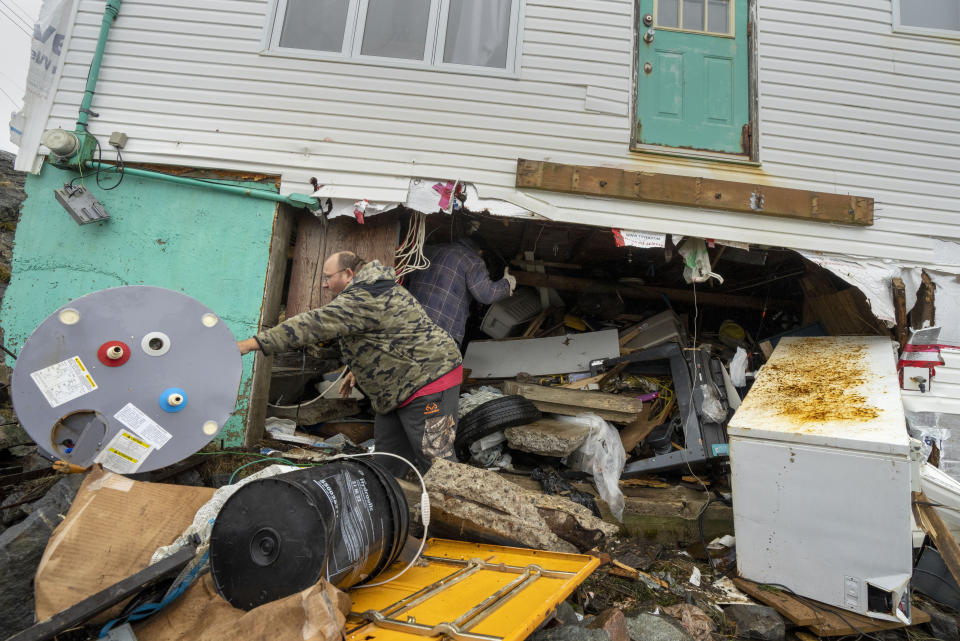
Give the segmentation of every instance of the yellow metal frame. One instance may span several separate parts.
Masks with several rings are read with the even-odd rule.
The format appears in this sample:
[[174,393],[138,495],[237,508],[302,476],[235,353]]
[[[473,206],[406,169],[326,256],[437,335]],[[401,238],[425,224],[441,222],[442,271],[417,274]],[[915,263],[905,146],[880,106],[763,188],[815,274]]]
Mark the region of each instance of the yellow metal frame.
[[[599,559],[589,556],[434,539],[430,539],[420,562],[394,581],[369,589],[355,588],[349,594],[354,604],[347,625],[346,641],[422,641],[426,637],[444,636],[462,641],[521,641],[541,625],[560,603],[599,566]],[[397,562],[391,569],[393,573],[399,572],[405,564]]]

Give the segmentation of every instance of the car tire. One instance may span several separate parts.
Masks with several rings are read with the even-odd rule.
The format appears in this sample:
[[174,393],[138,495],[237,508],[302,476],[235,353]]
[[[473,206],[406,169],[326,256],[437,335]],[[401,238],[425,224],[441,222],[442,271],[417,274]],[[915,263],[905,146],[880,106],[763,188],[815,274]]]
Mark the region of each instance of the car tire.
[[469,446],[475,441],[490,434],[506,428],[530,423],[541,418],[541,412],[525,397],[518,395],[511,395],[494,399],[480,405],[462,417],[458,423],[455,441],[455,450],[460,461],[469,459]]

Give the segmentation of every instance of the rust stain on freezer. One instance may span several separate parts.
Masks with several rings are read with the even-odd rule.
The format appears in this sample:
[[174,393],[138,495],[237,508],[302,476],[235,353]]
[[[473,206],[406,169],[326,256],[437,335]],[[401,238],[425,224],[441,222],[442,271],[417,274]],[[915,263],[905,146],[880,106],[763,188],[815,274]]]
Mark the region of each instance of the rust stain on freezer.
[[782,418],[798,423],[798,431],[803,431],[803,424],[841,421],[866,422],[878,417],[881,411],[870,403],[865,396],[857,391],[869,375],[864,358],[866,349],[863,345],[851,345],[843,351],[838,351],[832,342],[810,338],[791,345],[795,358],[779,359],[774,363],[768,363],[764,368],[765,386],[750,393],[758,392],[761,397],[752,399],[771,408]]

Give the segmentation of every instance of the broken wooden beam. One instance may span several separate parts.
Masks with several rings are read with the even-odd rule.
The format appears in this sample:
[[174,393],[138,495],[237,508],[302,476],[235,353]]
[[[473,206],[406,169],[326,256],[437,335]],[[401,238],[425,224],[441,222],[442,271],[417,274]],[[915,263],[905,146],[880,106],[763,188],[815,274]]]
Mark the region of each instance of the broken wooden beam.
[[704,177],[673,175],[606,167],[597,167],[518,159],[516,181],[516,187],[675,205],[861,226],[873,225],[874,216],[874,199],[866,197],[722,180]]
[[504,392],[511,395],[516,394],[524,396],[543,412],[547,412],[573,416],[584,413],[593,413],[608,421],[622,423],[632,422],[644,408],[640,400],[629,397],[595,391],[574,390],[513,381],[504,381]]
[[[625,297],[661,301],[664,295],[676,302],[694,303],[694,291],[633,284],[614,284],[583,278],[526,272],[513,272],[519,286],[548,287],[564,291],[618,294]],[[730,294],[696,291],[696,304],[723,307],[756,309],[761,310],[766,308],[799,309],[798,303],[794,301],[759,298]]]
[[909,329],[907,317],[906,298],[905,285],[902,279],[895,276],[892,280],[892,288],[895,312],[895,332],[897,341],[902,352],[909,339]]

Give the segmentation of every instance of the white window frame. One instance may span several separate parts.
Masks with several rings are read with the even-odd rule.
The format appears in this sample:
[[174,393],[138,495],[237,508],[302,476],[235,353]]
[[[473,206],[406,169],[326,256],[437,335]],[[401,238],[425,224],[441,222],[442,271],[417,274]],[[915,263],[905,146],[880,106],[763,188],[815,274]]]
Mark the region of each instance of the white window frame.
[[349,0],[343,44],[340,52],[287,48],[279,46],[285,9],[288,0],[272,0],[261,42],[260,55],[358,63],[371,65],[512,78],[520,78],[525,0],[513,0],[508,39],[506,68],[499,68],[449,63],[443,61],[443,57],[447,28],[446,22],[449,15],[450,0],[431,0],[430,15],[427,30],[423,60],[410,60],[367,55],[361,55],[362,38],[369,0]]
[[940,29],[903,24],[901,21],[901,0],[893,0],[893,22],[892,29],[894,32],[929,36],[952,39],[960,39],[960,29],[956,30],[950,29]]
[[[719,37],[735,38],[735,0],[730,0],[728,4],[728,32],[724,33],[718,32],[708,31],[708,11],[709,1],[704,3],[704,30],[699,30],[687,29],[680,27],[667,27],[659,25],[659,0],[654,0],[654,28],[658,30],[678,32]],[[683,25],[683,0],[678,0],[678,24]]]

